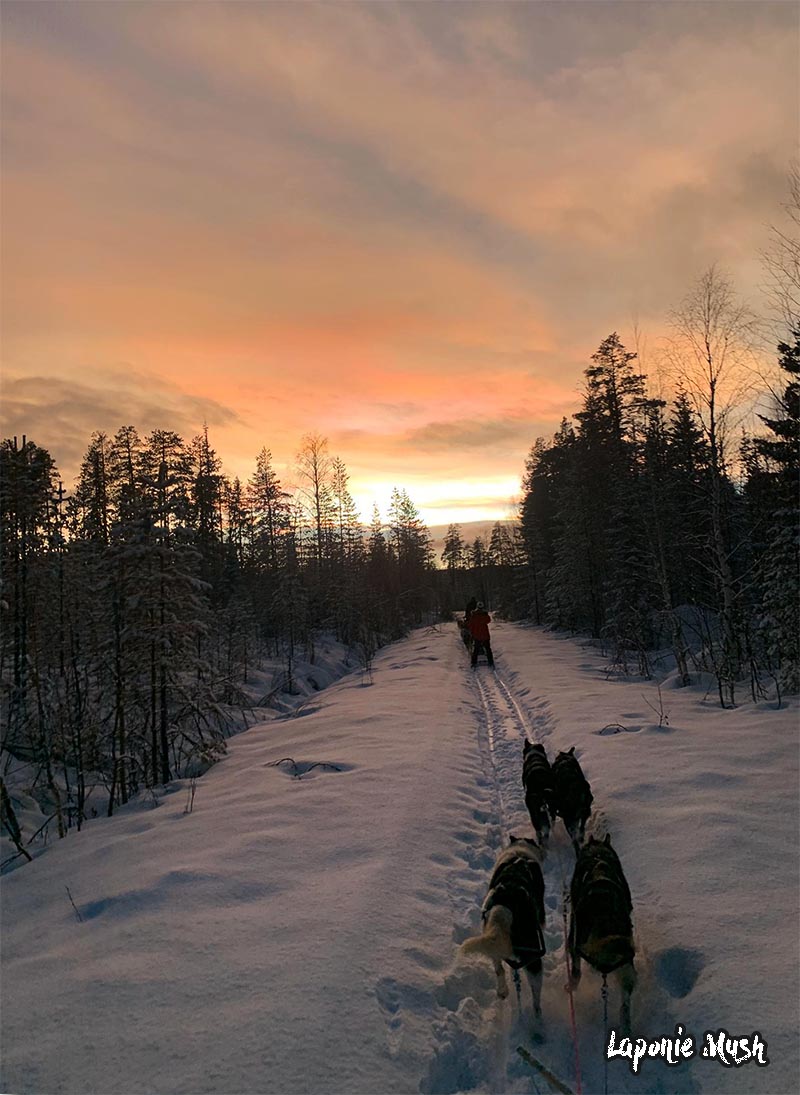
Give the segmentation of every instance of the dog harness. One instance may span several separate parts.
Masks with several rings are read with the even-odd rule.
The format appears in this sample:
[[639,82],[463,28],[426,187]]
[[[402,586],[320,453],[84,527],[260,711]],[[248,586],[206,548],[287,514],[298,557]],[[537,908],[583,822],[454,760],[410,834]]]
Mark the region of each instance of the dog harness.
[[[631,906],[629,889],[623,880],[605,876],[593,879],[583,880],[582,893],[577,901],[573,899],[573,913],[577,935],[579,934],[582,917],[581,911],[591,899],[592,903],[597,899],[623,913],[626,923],[625,927],[630,931],[630,916]],[[600,973],[607,975],[629,962],[633,957],[633,953],[609,962],[598,961],[596,954],[591,957],[584,951],[580,941],[576,939],[576,950],[579,955]]]
[[[521,959],[504,959],[514,971],[526,968],[545,954],[546,949],[540,917],[542,913],[543,886],[523,861],[515,860],[503,865],[492,880],[494,884],[490,890],[482,910],[482,918],[485,923],[492,908],[500,904],[512,912],[511,938],[514,952],[520,955]],[[526,938],[524,943],[520,938],[521,934]]]

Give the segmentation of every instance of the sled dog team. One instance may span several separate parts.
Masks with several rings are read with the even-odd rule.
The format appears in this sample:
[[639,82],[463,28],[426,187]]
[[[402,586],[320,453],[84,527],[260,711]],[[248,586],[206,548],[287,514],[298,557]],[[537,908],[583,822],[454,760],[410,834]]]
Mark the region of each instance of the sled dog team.
[[524,970],[530,984],[535,1016],[541,1016],[542,959],[545,949],[543,933],[545,916],[542,862],[552,824],[560,816],[571,839],[577,856],[569,893],[570,912],[568,942],[571,987],[578,986],[582,958],[601,974],[616,973],[621,989],[621,1025],[625,1033],[630,1033],[630,1003],[635,981],[631,894],[620,863],[607,834],[603,841],[590,836],[584,844],[584,831],[594,797],[573,750],[559,753],[551,766],[542,745],[525,742],[523,753],[523,781],[525,801],[538,840],[510,835],[510,843],[497,858],[482,908],[483,932],[461,944],[461,953],[487,955],[494,963],[499,998],[508,994],[503,962],[515,970]]

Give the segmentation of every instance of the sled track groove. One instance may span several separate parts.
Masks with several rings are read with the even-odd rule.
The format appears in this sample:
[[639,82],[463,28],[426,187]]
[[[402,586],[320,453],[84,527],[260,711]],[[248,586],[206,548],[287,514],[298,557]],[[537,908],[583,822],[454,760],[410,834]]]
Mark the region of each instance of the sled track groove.
[[488,758],[493,788],[493,795],[497,808],[498,819],[502,829],[500,844],[501,848],[510,833],[508,813],[505,806],[505,798],[498,768],[497,757],[497,748],[498,738],[492,710],[485,687],[476,676],[475,681],[476,688],[483,710],[483,728],[485,728],[485,739],[483,751]]
[[[485,1049],[485,1070],[477,1085],[457,1081],[448,1091],[468,1092],[477,1086],[497,1092],[551,1095],[553,1088],[519,1060],[515,1047],[527,1048],[563,1083],[575,1086],[574,1045],[565,1003],[565,948],[563,910],[576,856],[561,820],[554,822],[542,864],[545,886],[545,945],[542,999],[544,1019],[543,1042],[537,1036],[531,1044],[531,1002],[523,981],[521,1013],[513,987],[507,1000],[497,1001],[494,1010],[482,1012],[493,1028]],[[478,667],[472,674],[472,688],[478,700],[475,710],[478,742],[485,779],[489,782],[498,825],[486,831],[486,842],[495,856],[512,835],[535,836],[524,802],[522,763],[524,741],[554,747],[549,739],[556,721],[546,696],[532,695],[521,681],[523,699],[513,695],[517,674],[512,672],[510,688],[501,671]],[[599,976],[587,968],[576,1003],[583,1091],[599,1093],[603,1090],[603,1060],[604,1038]],[[621,1067],[613,1069],[611,1090],[621,1095],[644,1095],[645,1091],[694,1095],[699,1090],[690,1062],[675,1071],[667,1066],[645,1084]],[[657,1030],[669,1030],[680,1019],[648,967],[645,948],[640,947],[638,967],[639,983],[633,1001],[640,1015],[655,1011],[663,1016]],[[587,831],[600,839],[608,829],[603,809],[595,803]],[[618,994],[612,985],[612,1027]],[[485,897],[485,887],[477,901]]]
[[493,784],[499,819],[503,829],[500,846],[504,846],[513,829],[511,823],[528,828],[527,812],[520,805],[522,801],[521,786],[522,754],[524,742],[536,739],[523,712],[504,681],[492,670],[490,676],[484,678],[477,669],[473,676],[474,687],[480,701],[483,717],[479,719],[478,733],[480,746],[488,761],[488,772]]
[[[552,830],[542,863],[545,886],[545,918],[544,933],[546,952],[543,959],[543,983],[544,1041],[540,1045],[537,1033],[531,1046],[531,1000],[523,978],[521,1012],[513,990],[505,1003],[498,1002],[495,1036],[496,1056],[493,1066],[497,1074],[505,1073],[505,1087],[501,1079],[500,1091],[538,1091],[537,1082],[528,1066],[519,1067],[516,1046],[529,1049],[565,1083],[574,1084],[574,1043],[563,1005],[565,958],[563,908],[575,858],[571,843],[561,823],[557,821]],[[478,710],[478,736],[486,775],[491,781],[502,831],[498,851],[507,845],[510,834],[535,837],[524,801],[522,774],[523,745],[526,741],[544,744],[550,731],[549,703],[537,697],[536,706],[541,713],[529,717],[498,670],[481,672],[480,668],[473,673],[474,688],[480,702]],[[592,1033],[596,1054],[603,1031],[593,1021],[581,1034]],[[549,1093],[552,1088],[546,1083],[542,1086]]]
[[[524,742],[537,742],[540,735],[497,670],[482,673],[480,668],[473,673],[473,686],[481,705],[477,708],[478,739],[486,776],[491,782],[497,817],[502,830],[497,841],[490,832],[487,837],[495,855],[507,845],[510,835],[535,836],[525,807],[521,775]],[[556,983],[561,986],[564,949],[561,907],[565,870],[569,870],[569,859],[563,857],[566,850],[559,847],[562,834],[556,834],[542,863],[545,886],[546,921],[544,927],[546,950],[542,966],[548,993],[544,996],[545,1021],[548,1032],[545,1056],[549,1064],[554,1055],[560,1066],[571,1050],[570,1032],[554,1016],[553,998]],[[501,1075],[499,1091],[537,1091],[536,1083],[528,1066],[521,1063],[515,1051],[518,1044],[531,1048],[531,1002],[527,983],[523,977],[521,1012],[513,988],[508,1000],[497,1002],[494,1037],[495,1055],[491,1071]]]

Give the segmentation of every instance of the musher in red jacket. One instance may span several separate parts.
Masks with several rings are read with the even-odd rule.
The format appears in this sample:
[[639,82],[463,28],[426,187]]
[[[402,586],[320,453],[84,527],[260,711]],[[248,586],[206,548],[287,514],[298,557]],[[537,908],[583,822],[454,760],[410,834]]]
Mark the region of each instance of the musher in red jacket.
[[485,652],[489,666],[493,667],[494,661],[490,643],[490,635],[488,625],[492,620],[481,601],[469,615],[468,624],[469,630],[474,640],[471,659],[471,665],[476,667],[478,655],[481,651]]

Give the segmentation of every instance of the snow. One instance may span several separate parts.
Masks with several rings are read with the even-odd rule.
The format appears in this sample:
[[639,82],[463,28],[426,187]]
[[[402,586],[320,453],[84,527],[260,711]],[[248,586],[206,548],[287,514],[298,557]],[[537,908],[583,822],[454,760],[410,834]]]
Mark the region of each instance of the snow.
[[[588,831],[611,833],[633,892],[640,981],[633,999],[634,1035],[668,1037],[678,1021],[701,1043],[704,1031],[724,1028],[735,1037],[759,1031],[769,1047],[770,1067],[730,1069],[698,1056],[672,1068],[647,1058],[635,1078],[622,1060],[609,1062],[609,1090],[624,1092],[789,1092],[798,1089],[798,804],[797,703],[778,711],[765,702],[722,711],[701,687],[661,692],[670,724],[658,727],[656,684],[607,678],[597,651],[541,631],[496,622],[492,630],[498,670],[470,670],[454,625],[419,632],[377,654],[370,680],[358,671],[329,686],[295,714],[270,718],[229,741],[229,755],[197,781],[192,810],[190,781],[177,781],[154,802],[144,799],[60,842],[3,880],[2,1091],[18,1093],[531,1092],[548,1088],[514,1052],[522,1044],[574,1091],[575,1076],[564,972],[561,891],[575,858],[559,822],[547,858],[544,1040],[534,1042],[526,984],[520,1016],[514,998],[498,1003],[490,964],[457,958],[457,944],[476,930],[490,869],[508,831],[530,834],[520,780],[523,735],[544,742],[550,755],[574,744],[596,800]],[[603,1091],[601,981],[586,967],[574,1000],[584,1092]],[[619,1000],[612,984],[610,1014],[615,1019]]]
[[[249,666],[247,680],[238,684],[246,707],[219,704],[220,713],[227,723],[228,732],[237,733],[255,722],[273,718],[276,712],[297,717],[314,710],[315,696],[335,681],[354,672],[354,665],[361,661],[354,650],[328,634],[312,646],[298,645],[293,654],[290,688],[285,658],[279,653],[262,657],[258,664]],[[17,820],[23,831],[28,852],[35,856],[41,853],[57,835],[54,801],[45,786],[40,765],[20,760],[6,753],[4,760],[3,774]],[[85,777],[86,787],[84,827],[108,812],[109,788],[106,780],[98,774],[89,772]],[[9,833],[3,828],[0,832],[0,863],[7,870],[15,870],[28,862],[19,855]],[[63,773],[57,766],[52,773],[64,805],[70,799]],[[196,757],[186,767],[192,770],[182,773],[199,775],[209,767],[210,762]],[[69,768],[69,781],[73,794],[76,782],[75,769]]]

